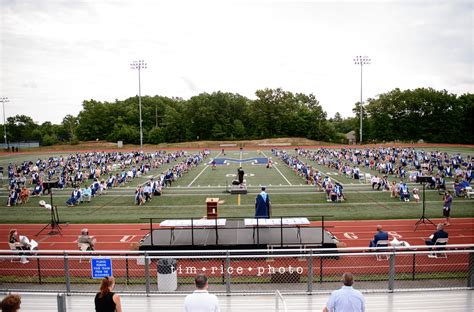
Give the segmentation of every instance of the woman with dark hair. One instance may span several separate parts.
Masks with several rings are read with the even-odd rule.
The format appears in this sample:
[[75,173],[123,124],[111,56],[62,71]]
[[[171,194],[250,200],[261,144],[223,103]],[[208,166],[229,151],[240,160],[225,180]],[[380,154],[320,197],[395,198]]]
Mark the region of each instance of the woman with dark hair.
[[0,304],[2,312],[17,312],[20,308],[21,302],[21,298],[19,295],[15,295],[9,294],[11,295],[8,295],[2,300]]
[[9,232],[8,241],[9,243],[17,245],[18,248],[20,246],[19,242],[18,233],[16,229],[11,229]]
[[95,299],[95,312],[122,312],[120,297],[112,291],[115,285],[115,280],[113,276],[103,278],[101,282],[100,291],[96,294]]

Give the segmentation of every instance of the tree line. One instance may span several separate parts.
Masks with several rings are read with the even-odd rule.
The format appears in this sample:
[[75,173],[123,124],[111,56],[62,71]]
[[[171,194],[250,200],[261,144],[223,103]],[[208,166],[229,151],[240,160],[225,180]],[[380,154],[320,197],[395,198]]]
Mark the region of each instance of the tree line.
[[[329,142],[345,143],[344,134],[354,129],[358,137],[360,103],[355,103],[354,117],[344,118],[338,113],[330,119],[313,94],[294,93],[280,89],[256,90],[256,99],[251,99],[235,93],[215,92],[211,94],[202,93],[187,100],[160,96],[142,96],[142,118],[144,143],[155,144],[202,140],[222,140],[255,139],[285,137],[300,137]],[[472,122],[474,105],[473,94],[456,95],[430,89],[401,90],[396,89],[368,100],[368,104],[363,107],[363,121],[364,127],[363,138],[365,142],[400,141],[415,141],[422,139],[428,142],[459,143],[473,143]],[[131,97],[122,101],[108,102],[89,100],[83,102],[83,108],[77,116],[68,115],[57,125],[47,122],[36,124],[31,117],[22,114],[7,118],[7,133],[9,142],[38,141],[45,145],[93,140],[121,141],[125,143],[138,144],[140,140],[138,104],[138,97]]]

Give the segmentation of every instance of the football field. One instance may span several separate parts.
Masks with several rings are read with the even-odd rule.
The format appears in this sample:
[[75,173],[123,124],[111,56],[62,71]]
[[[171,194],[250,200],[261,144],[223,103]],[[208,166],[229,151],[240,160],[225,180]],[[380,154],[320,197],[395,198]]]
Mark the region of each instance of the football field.
[[[315,186],[306,184],[306,180],[272,154],[271,149],[253,150],[226,150],[224,155],[220,150],[212,150],[208,158],[172,183],[171,187],[164,188],[162,196],[155,196],[152,200],[141,206],[134,205],[135,188],[153,177],[157,177],[176,163],[166,164],[123,186],[110,189],[103,194],[92,198],[90,203],[85,202],[74,207],[67,207],[66,202],[71,193],[71,189],[53,190],[53,203],[57,206],[61,221],[66,220],[72,223],[136,223],[147,222],[143,218],[167,219],[172,218],[200,218],[205,216],[205,198],[216,197],[223,201],[219,208],[219,217],[253,217],[255,208],[255,197],[260,191],[260,186],[266,186],[272,205],[272,216],[306,216],[314,220],[323,215],[330,216],[330,220],[409,219],[421,217],[422,204],[414,201],[403,202],[396,198],[390,198],[390,192],[374,191],[365,179],[355,180],[332,169],[304,160],[308,164],[319,170],[322,174],[343,185],[346,200],[341,202],[327,202],[325,193],[317,190]],[[29,202],[12,207],[0,206],[0,223],[46,223],[50,216],[49,211],[38,206],[38,202],[42,199],[49,203],[50,199],[49,194],[39,197],[30,197]],[[442,215],[442,196],[436,191],[426,190],[426,217],[439,219]],[[474,217],[474,201],[463,198],[455,198],[452,211],[452,217]],[[9,162],[15,163],[58,155],[53,153],[40,155],[36,154],[10,154],[0,156],[0,163],[5,169]],[[232,195],[228,192],[231,182],[237,179],[237,169],[241,166],[245,172],[244,178],[248,189],[248,195]],[[6,204],[8,193],[5,179],[0,194],[0,200]],[[360,167],[363,173],[377,174],[377,172]],[[452,190],[452,179],[447,179],[447,188]],[[270,157],[273,163],[272,168],[267,168],[266,164]],[[468,153],[473,151],[459,148],[460,153]],[[288,147],[287,152],[294,155],[295,149]],[[389,181],[398,180],[395,176],[389,176]],[[410,191],[415,187],[415,183],[409,183]],[[215,168],[211,165],[213,159],[216,164]],[[195,151],[189,150],[189,155]],[[422,186],[416,185],[420,190]]]

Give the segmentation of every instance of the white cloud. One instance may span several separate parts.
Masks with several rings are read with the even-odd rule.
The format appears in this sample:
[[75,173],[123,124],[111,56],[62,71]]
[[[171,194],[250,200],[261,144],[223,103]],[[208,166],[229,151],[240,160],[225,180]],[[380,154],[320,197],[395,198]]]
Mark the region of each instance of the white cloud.
[[138,91],[137,73],[128,68],[132,60],[145,59],[149,67],[142,72],[142,94],[173,96],[187,98],[201,92],[225,91],[238,93],[253,98],[256,89],[281,87],[292,92],[314,93],[330,117],[337,111],[349,117],[353,106],[360,96],[360,72],[351,59],[356,55],[370,55],[372,64],[364,68],[364,99],[397,88],[432,87],[458,93],[473,92],[473,5],[466,1],[299,1],[103,1],[15,1],[1,0],[0,51],[1,57],[0,95],[11,99],[6,107],[7,115],[27,114],[40,123],[47,120],[57,123],[67,114],[78,114],[85,99],[112,101],[136,95]]

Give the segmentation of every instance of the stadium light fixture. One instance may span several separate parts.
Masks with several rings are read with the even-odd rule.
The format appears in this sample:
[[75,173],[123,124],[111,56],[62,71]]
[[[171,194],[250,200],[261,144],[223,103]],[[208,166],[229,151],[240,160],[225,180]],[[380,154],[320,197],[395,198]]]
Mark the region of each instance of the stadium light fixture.
[[371,64],[371,59],[367,56],[356,56],[354,59],[354,64],[356,65],[360,65],[360,142],[362,145],[363,135],[363,84],[363,66]]
[[1,97],[0,100],[2,102],[3,110],[3,117],[4,133],[4,137],[5,147],[9,148],[7,141],[6,123],[5,118],[5,103],[10,101],[9,100],[7,97]]
[[131,69],[136,70],[138,70],[138,75],[139,95],[139,112],[140,140],[140,149],[144,148],[143,147],[143,138],[142,117],[141,96],[141,74],[140,76],[141,70],[148,68],[147,67],[147,62],[146,64],[144,60],[140,60],[136,61],[131,62]]

